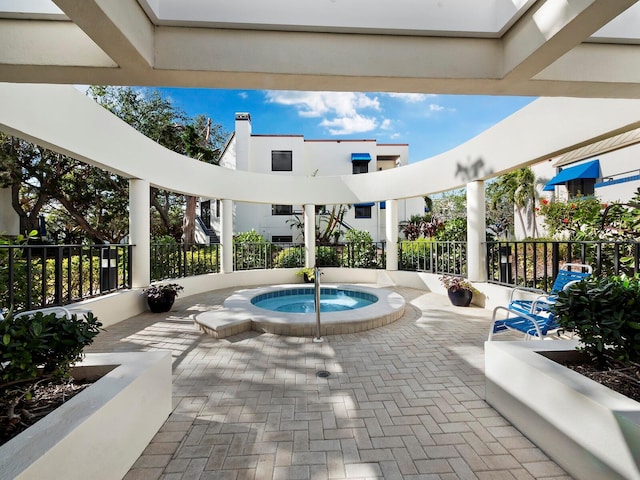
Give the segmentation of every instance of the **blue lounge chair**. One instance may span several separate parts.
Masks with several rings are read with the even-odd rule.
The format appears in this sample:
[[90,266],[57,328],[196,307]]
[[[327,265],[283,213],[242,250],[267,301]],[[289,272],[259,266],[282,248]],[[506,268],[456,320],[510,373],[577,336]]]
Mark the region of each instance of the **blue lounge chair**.
[[[536,338],[541,340],[550,332],[558,329],[559,327],[556,316],[551,312],[538,310],[535,314],[522,312],[502,306],[498,306],[493,310],[492,324],[489,332],[488,341],[492,340],[494,334],[510,330],[521,331],[525,336],[525,340]],[[505,318],[497,318],[502,311],[507,315]]]
[[[508,309],[521,313],[535,314],[541,310],[549,310],[549,306],[553,304],[559,292],[566,289],[572,284],[588,277],[592,274],[592,267],[586,264],[566,263],[558,273],[550,291],[548,293],[540,289],[524,287],[515,287],[511,293]],[[535,294],[535,298],[530,299],[516,298],[522,292],[529,294]]]

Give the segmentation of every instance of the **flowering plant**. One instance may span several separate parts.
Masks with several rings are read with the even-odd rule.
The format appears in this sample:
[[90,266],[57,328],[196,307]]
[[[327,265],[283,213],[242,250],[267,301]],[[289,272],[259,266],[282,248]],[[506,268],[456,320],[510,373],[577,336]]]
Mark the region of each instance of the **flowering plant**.
[[151,285],[144,289],[143,291],[147,297],[152,300],[169,299],[174,299],[184,287],[178,284],[174,283],[167,283],[163,284],[157,284]]
[[440,277],[440,281],[446,289],[454,292],[460,290],[465,290],[474,291],[474,288],[470,282],[466,279],[462,277],[450,275]]

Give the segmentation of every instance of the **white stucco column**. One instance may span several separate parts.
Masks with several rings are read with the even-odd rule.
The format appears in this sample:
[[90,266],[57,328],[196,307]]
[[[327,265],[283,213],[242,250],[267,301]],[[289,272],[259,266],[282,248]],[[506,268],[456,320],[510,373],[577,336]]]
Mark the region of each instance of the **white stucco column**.
[[150,186],[148,181],[140,179],[129,179],[129,224],[130,238],[129,242],[133,245],[132,261],[131,284],[131,288],[145,288],[150,282]]
[[221,216],[221,242],[222,252],[221,273],[229,273],[233,272],[233,201],[229,199],[222,199],[221,202],[222,209]]
[[12,207],[11,188],[0,188],[0,234],[3,234],[13,236],[20,234],[20,220],[18,215]]
[[486,239],[486,217],[484,181],[476,181],[467,184],[467,252],[468,280],[481,282],[486,281],[486,261],[485,257],[486,249],[485,245]]
[[311,204],[311,205],[304,205],[304,227],[305,249],[305,267],[314,267],[316,261],[315,248],[316,244],[315,227],[315,205]]
[[385,229],[386,251],[386,269],[392,271],[398,271],[398,200],[386,200],[386,222]]

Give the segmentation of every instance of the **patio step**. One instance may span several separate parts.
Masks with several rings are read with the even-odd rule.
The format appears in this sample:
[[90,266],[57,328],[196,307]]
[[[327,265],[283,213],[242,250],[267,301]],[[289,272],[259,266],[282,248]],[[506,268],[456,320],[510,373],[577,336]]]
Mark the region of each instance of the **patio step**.
[[203,332],[216,338],[220,339],[246,331],[251,330],[251,318],[248,317],[246,312],[239,312],[229,309],[224,309],[206,311],[195,315],[194,320],[195,325]]

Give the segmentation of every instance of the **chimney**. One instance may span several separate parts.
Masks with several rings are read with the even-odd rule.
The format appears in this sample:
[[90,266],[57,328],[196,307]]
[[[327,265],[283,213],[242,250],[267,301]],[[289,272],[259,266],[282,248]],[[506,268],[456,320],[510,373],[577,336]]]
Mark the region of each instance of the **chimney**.
[[236,152],[236,169],[239,170],[250,171],[250,150],[251,128],[251,117],[249,113],[235,113],[235,130]]

